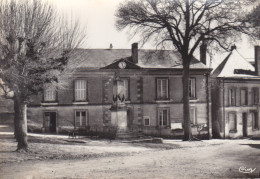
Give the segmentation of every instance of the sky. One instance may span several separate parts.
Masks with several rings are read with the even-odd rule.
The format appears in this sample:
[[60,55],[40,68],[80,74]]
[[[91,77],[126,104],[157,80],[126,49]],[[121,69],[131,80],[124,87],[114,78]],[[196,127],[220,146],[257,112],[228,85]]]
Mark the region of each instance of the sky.
[[77,18],[79,18],[82,25],[86,26],[87,32],[87,39],[84,48],[99,48],[104,49],[109,47],[111,43],[115,49],[127,49],[131,48],[131,44],[137,40],[135,39],[129,39],[129,35],[128,35],[127,31],[123,31],[119,32],[116,28],[114,24],[115,24],[115,18],[114,14],[120,2],[123,2],[123,0],[52,0],[57,7],[61,10],[72,14]]
[[[130,39],[130,36],[126,30],[122,31],[117,31],[115,24],[115,14],[116,10],[121,2],[124,2],[124,0],[49,0],[61,11],[69,14],[73,14],[77,19],[78,17],[82,26],[86,26],[86,32],[87,36],[86,43],[82,46],[83,48],[100,49],[104,49],[109,48],[110,44],[112,44],[114,49],[130,49],[132,43],[139,41],[138,37],[133,38],[135,39]],[[236,43],[237,49],[244,58],[254,58],[254,44],[247,43],[245,39],[242,43]],[[147,44],[141,48],[150,49],[156,49],[152,44]],[[221,56],[214,60],[217,62],[223,60]]]

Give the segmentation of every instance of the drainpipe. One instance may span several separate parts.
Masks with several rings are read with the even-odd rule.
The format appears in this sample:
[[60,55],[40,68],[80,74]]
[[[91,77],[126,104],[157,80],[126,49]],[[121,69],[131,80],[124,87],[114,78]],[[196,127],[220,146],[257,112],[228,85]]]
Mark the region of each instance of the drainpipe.
[[207,115],[207,119],[208,133],[208,139],[212,138],[211,137],[210,130],[210,123],[209,119],[210,121],[209,110],[209,82],[208,81],[209,75],[210,74],[206,73],[206,92],[207,106],[207,110],[206,111]]
[[224,140],[226,138],[225,129],[226,120],[225,117],[225,95],[224,97],[225,93],[224,84],[224,78],[223,81],[223,121],[224,125],[223,123],[224,133]]

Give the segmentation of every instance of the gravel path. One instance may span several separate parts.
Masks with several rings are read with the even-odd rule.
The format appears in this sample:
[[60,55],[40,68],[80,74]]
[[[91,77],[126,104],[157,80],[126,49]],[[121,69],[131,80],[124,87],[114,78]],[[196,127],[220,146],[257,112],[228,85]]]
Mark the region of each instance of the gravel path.
[[[164,140],[164,144],[149,144],[141,143],[135,144],[118,141],[111,142],[103,140],[95,141],[87,139],[68,139],[67,137],[51,136],[29,136],[31,153],[22,153],[12,152],[16,149],[16,144],[11,135],[0,135],[0,170],[0,179],[33,178],[124,178],[231,178],[260,177],[260,142],[249,140],[214,140],[199,142],[185,142],[173,140]],[[243,167],[255,169],[252,173],[247,174],[239,172],[239,167]]]

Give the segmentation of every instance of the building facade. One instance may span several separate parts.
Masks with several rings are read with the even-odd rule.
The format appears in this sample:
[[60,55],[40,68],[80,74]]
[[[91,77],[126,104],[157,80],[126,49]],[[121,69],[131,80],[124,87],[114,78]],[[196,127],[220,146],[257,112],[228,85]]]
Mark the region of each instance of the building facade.
[[[29,127],[41,129],[42,132],[61,133],[72,129],[85,128],[102,131],[107,127],[118,125],[122,130],[129,131],[137,131],[147,135],[171,137],[183,136],[183,130],[182,69],[180,57],[177,52],[171,51],[162,51],[138,50],[138,45],[134,43],[131,50],[116,49],[90,50],[79,50],[80,58],[85,58],[81,66],[66,79],[67,87],[63,89],[55,89],[50,86],[45,89],[44,93],[34,97],[28,108],[28,113]],[[190,106],[192,130],[194,135],[208,134],[211,119],[211,115],[210,91],[208,87],[209,76],[211,69],[196,59],[194,58],[191,65],[190,94]]]
[[[216,130],[219,130],[222,138],[238,138],[258,135],[260,134],[259,125],[259,100],[260,78],[260,73],[259,69],[260,61],[260,47],[255,47],[255,66],[254,66],[241,56],[234,46],[233,49],[227,56],[223,61],[214,71],[211,76],[212,90],[212,122]],[[214,130],[213,131],[213,137],[214,135]]]

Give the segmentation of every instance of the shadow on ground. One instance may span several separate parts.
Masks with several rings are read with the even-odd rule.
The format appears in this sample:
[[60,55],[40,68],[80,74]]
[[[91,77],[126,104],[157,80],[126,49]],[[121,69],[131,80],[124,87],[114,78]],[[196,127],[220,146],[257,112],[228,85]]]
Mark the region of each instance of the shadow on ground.
[[260,144],[240,144],[243,145],[247,145],[253,148],[255,148],[260,149]]

